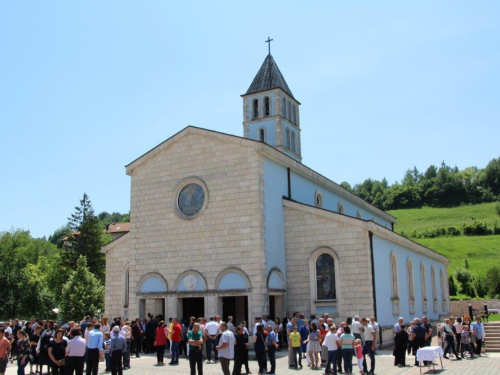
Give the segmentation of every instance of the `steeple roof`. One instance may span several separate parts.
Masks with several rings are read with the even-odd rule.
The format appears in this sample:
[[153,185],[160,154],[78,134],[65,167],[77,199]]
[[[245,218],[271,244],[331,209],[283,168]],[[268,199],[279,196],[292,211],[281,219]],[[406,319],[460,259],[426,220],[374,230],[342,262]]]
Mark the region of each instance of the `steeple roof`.
[[257,74],[253,80],[250,86],[245,95],[256,93],[273,89],[278,88],[282,89],[286,93],[295,99],[276,63],[271,54],[268,54]]

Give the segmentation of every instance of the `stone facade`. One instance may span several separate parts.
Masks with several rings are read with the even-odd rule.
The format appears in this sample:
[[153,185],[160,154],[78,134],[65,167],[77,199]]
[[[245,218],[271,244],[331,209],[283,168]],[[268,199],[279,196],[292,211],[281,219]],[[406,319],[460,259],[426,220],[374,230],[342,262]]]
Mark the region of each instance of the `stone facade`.
[[[311,207],[302,207],[298,204],[291,202],[285,202],[286,259],[287,269],[287,293],[288,305],[307,314],[322,312],[327,312],[342,319],[356,315],[365,316],[373,316],[373,297],[372,278],[368,234],[364,229],[320,215],[322,211]],[[335,260],[338,265],[336,269],[337,295],[337,302],[316,302],[315,283],[310,280],[311,273],[310,269],[315,252],[320,252],[330,248],[336,255]],[[329,214],[341,218],[340,214]]]
[[[242,270],[250,278],[252,306],[262,306],[267,279],[265,268],[263,246],[263,221],[261,192],[260,155],[255,149],[232,142],[222,141],[216,133],[193,131],[187,132],[143,163],[128,170],[132,178],[131,199],[131,229],[129,246],[117,246],[107,252],[106,313],[110,315],[121,315],[123,297],[119,297],[117,291],[122,290],[124,266],[130,262],[130,304],[128,308],[128,316],[138,316],[139,310],[137,294],[141,278],[149,272],[163,275],[168,287],[166,311],[170,317],[177,314],[176,298],[171,295],[178,275],[186,270],[196,270],[204,276],[209,290],[214,291],[217,276],[226,269],[232,267]],[[183,220],[174,213],[174,191],[179,182],[194,175],[204,181],[208,189],[208,204],[204,213],[194,220]],[[205,305],[207,315],[218,313],[216,296],[208,296]],[[262,314],[261,309],[250,310],[251,315]]]

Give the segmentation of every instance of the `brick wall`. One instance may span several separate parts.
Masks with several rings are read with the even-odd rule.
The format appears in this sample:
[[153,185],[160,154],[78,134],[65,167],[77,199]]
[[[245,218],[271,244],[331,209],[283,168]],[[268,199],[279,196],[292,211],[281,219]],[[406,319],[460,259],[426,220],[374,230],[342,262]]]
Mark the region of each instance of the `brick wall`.
[[454,316],[461,316],[469,313],[468,304],[472,302],[473,309],[476,309],[480,311],[484,311],[484,305],[486,302],[489,308],[496,308],[500,309],[500,302],[499,298],[494,300],[484,300],[462,301],[450,301],[450,314]]

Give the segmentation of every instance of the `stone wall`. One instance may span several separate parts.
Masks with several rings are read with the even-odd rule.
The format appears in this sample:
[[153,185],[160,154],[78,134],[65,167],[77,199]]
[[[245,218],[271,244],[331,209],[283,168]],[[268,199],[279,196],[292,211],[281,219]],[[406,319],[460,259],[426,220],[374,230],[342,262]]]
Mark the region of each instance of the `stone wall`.
[[[284,201],[285,209],[286,256],[287,278],[287,303],[288,311],[300,311],[306,314],[329,312],[331,316],[339,316],[334,321],[343,320],[356,315],[365,316],[373,316],[373,294],[368,233],[362,228],[350,225],[342,221],[343,215],[331,213],[322,210],[292,202]],[[336,282],[337,300],[332,304],[336,306],[337,313],[332,315],[332,311],[322,311],[320,307],[329,308],[324,303],[315,301],[316,297],[316,285],[314,265],[318,254],[323,249],[331,249],[338,258],[336,269]],[[333,217],[339,218],[337,222]]]
[[[169,292],[173,291],[177,277],[186,270],[194,270],[202,274],[206,281],[209,290],[214,291],[217,276],[228,267],[238,267],[249,277],[252,289],[250,315],[255,316],[262,314],[267,278],[265,265],[261,167],[261,156],[256,149],[243,143],[247,140],[229,139],[227,135],[189,128],[151,152],[150,157],[142,164],[127,170],[132,177],[131,196],[131,232],[134,236],[134,250],[124,255],[130,260],[130,316],[136,316],[139,311],[137,293],[139,280],[149,272],[158,272],[166,280]],[[197,177],[206,184],[208,191],[208,204],[205,211],[194,220],[182,220],[175,212],[176,199],[175,190],[179,183],[189,177]],[[208,316],[218,312],[217,298],[207,297],[205,309]],[[173,297],[167,298],[166,316],[177,316],[177,300]]]
[[473,309],[477,309],[478,311],[483,312],[484,310],[484,305],[486,302],[489,308],[495,308],[500,309],[500,299],[495,299],[493,300],[483,300],[461,301],[450,301],[450,315],[457,317],[458,316],[462,316],[469,313],[468,303],[472,303]]

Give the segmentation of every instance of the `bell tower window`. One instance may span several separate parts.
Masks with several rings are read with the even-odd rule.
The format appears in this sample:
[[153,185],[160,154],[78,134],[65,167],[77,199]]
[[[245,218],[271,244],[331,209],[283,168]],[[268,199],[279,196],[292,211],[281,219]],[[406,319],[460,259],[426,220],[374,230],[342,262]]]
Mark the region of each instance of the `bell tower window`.
[[291,104],[289,100],[288,103],[288,119],[290,119],[291,121],[292,117]]
[[296,107],[297,106],[293,105],[293,113],[292,111],[293,117],[293,121],[292,119],[293,123],[297,124],[295,123],[297,123],[296,118]]
[[265,130],[264,128],[260,128],[259,131],[259,141],[264,142],[266,142],[265,135]]
[[291,134],[291,150],[294,152],[296,152],[296,147],[295,132],[292,131]]
[[253,118],[255,119],[259,117],[259,104],[258,99],[254,99],[253,102]]
[[285,145],[287,149],[290,149],[290,131],[288,127],[286,130],[286,134]]
[[264,110],[265,116],[269,116],[270,114],[270,99],[267,95],[264,99]]
[[284,96],[282,106],[282,116],[285,117],[286,117],[286,99]]

